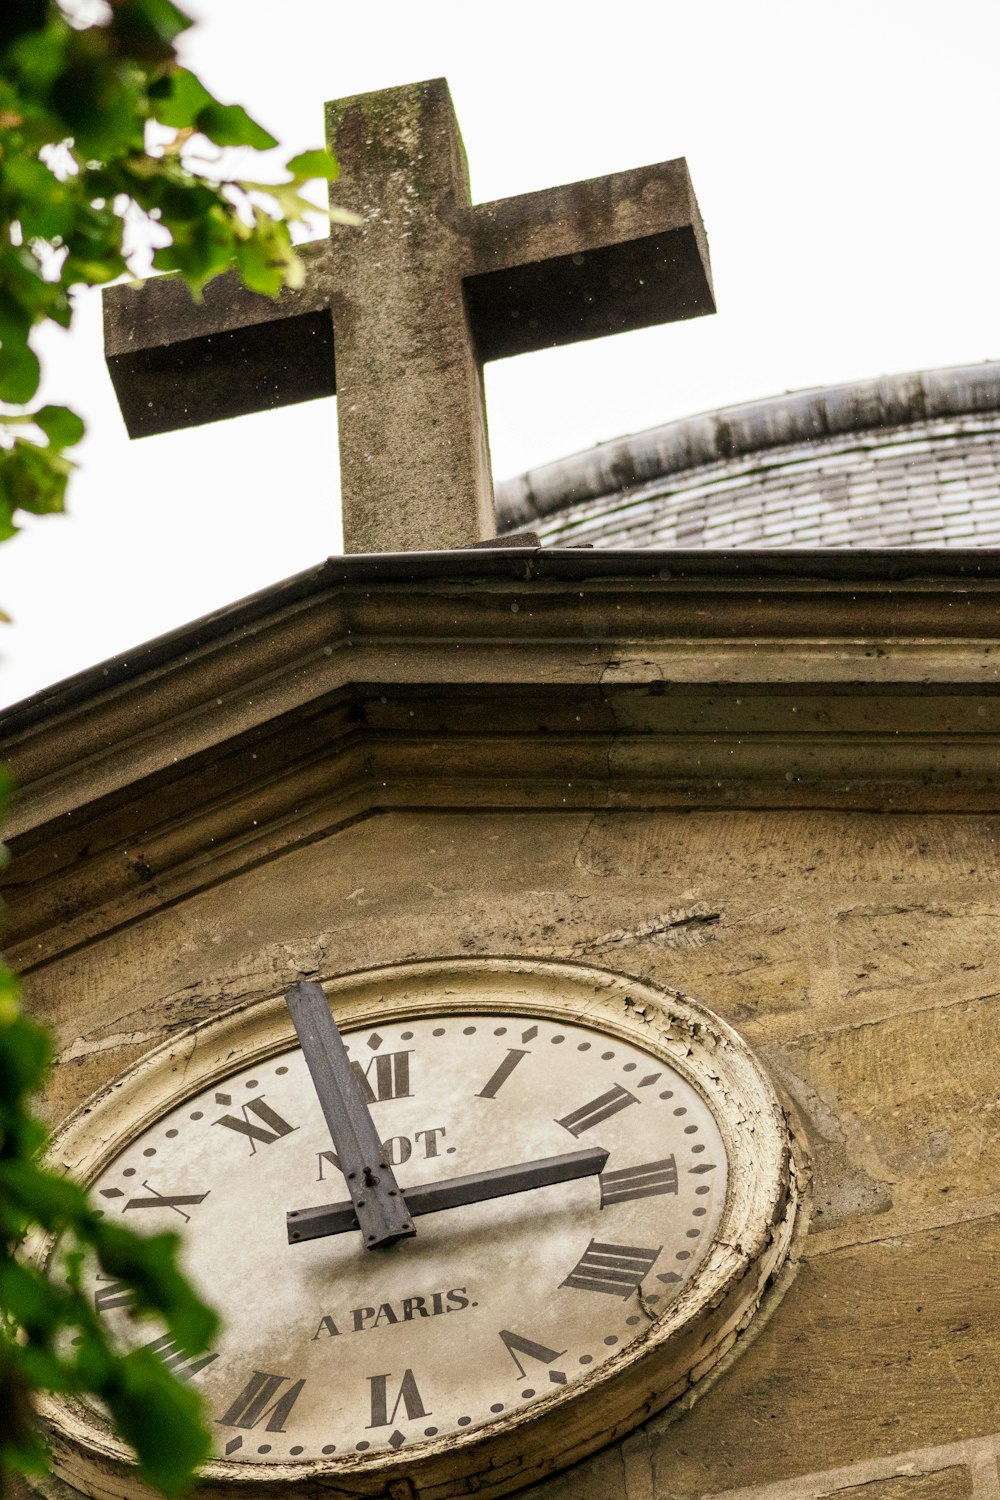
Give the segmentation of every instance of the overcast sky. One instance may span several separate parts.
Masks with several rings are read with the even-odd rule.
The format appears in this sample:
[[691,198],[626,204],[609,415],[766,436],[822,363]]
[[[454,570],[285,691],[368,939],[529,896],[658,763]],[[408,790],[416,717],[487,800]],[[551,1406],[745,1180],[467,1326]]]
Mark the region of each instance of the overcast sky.
[[[497,478],[676,417],[777,392],[900,371],[1000,357],[997,60],[1000,56],[1000,3],[991,0],[840,0],[836,6],[809,0],[615,0],[510,0],[488,7],[461,0],[354,0],[187,0],[198,24],[185,43],[186,59],[218,96],[246,104],[290,151],[320,143],[323,100],[440,75],[448,77],[467,148],[474,199],[487,200],[686,155],[710,239],[718,315],[494,364],[485,374],[494,469]],[[331,400],[129,443],[103,366],[98,298],[86,298],[71,333],[47,339],[48,399],[69,401],[85,414],[90,428],[67,517],[36,521],[0,550],[0,601],[16,622],[0,629],[0,702],[8,703],[340,551],[335,403]]]

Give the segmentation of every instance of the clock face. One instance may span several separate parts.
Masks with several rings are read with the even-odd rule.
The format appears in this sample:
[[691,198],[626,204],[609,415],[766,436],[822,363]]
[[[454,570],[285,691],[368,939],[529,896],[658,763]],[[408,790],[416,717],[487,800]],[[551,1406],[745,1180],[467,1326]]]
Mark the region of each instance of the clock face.
[[[162,1338],[153,1341],[164,1360],[205,1395],[218,1458],[235,1465],[313,1464],[350,1455],[403,1454],[440,1439],[487,1430],[571,1390],[649,1339],[712,1247],[727,1200],[727,1154],[715,1115],[691,1081],[640,1042],[532,1012],[408,1013],[397,1008],[383,1021],[343,1032],[352,1064],[401,1189],[601,1146],[610,1154],[600,1174],[421,1216],[415,1237],[369,1252],[358,1231],[289,1244],[286,1213],[348,1199],[347,1189],[301,1051],[278,1051],[203,1087],[142,1131],[106,1165],[94,1182],[94,1202],[131,1227],[182,1232],[185,1268],[224,1322],[215,1349],[189,1360]],[[122,1290],[112,1279],[92,1278],[97,1309],[135,1343]]]

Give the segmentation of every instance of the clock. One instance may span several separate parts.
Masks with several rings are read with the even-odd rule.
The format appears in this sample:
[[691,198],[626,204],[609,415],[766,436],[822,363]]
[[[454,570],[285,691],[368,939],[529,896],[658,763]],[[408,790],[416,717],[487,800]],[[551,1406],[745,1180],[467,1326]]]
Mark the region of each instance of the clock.
[[[789,1252],[798,1201],[795,1155],[784,1114],[749,1050],[723,1022],[677,994],[592,968],[553,963],[492,960],[424,963],[338,979],[324,987],[347,1052],[352,1094],[364,1105],[408,1236],[368,1249],[362,1185],[349,1183],[342,1134],[332,1139],[310,1057],[303,1055],[281,996],[235,1009],[151,1054],[71,1120],[53,1146],[58,1162],[89,1180],[101,1211],[137,1228],[180,1230],[186,1271],[224,1320],[215,1348],[190,1359],[151,1325],[130,1323],[126,1289],[94,1272],[89,1283],[96,1307],[126,1343],[150,1343],[175,1373],[202,1391],[215,1442],[200,1494],[259,1493],[314,1479],[337,1495],[507,1494],[587,1454],[696,1387],[746,1328]],[[46,1404],[60,1478],[85,1493],[141,1494],[127,1454],[93,1407],[51,1399]]]

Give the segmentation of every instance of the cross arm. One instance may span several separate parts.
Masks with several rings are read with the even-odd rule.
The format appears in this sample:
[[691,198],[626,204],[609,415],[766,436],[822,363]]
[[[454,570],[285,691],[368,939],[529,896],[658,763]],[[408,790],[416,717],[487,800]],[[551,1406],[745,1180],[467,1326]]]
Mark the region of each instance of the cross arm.
[[475,205],[469,209],[470,270],[465,279],[467,305],[481,359],[487,360],[715,312],[707,240],[685,160],[680,159],[491,203]]
[[104,292],[105,357],[130,437],[140,437],[334,394],[333,326],[322,263],[324,245],[304,248],[308,274],[304,288],[273,299],[248,291],[234,272],[217,277],[206,286],[201,303],[195,303],[182,280],[174,275],[156,277],[136,287],[123,283]]

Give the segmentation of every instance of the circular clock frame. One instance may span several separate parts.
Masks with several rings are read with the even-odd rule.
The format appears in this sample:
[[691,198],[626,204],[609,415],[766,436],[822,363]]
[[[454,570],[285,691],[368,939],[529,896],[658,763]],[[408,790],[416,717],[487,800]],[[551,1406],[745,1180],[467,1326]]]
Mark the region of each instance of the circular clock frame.
[[[747,1046],[725,1022],[678,992],[589,966],[549,961],[496,959],[427,961],[328,979],[323,984],[343,1031],[410,1017],[509,1012],[577,1024],[637,1045],[681,1074],[705,1100],[720,1128],[729,1165],[726,1201],[715,1238],[690,1280],[646,1333],[583,1378],[475,1432],[426,1441],[404,1453],[354,1454],[282,1464],[212,1460],[203,1468],[197,1495],[209,1500],[286,1495],[290,1484],[316,1482],[328,1493],[344,1496],[424,1497],[433,1500],[461,1494],[502,1495],[538,1482],[617,1439],[691,1391],[730,1350],[754,1317],[788,1256],[800,1201],[800,1175],[788,1123],[772,1087]],[[81,1180],[92,1181],[121,1150],[169,1110],[240,1068],[257,1064],[297,1044],[282,996],[235,1007],[157,1048],[75,1112],[54,1138],[49,1159]],[[148,1496],[126,1445],[83,1403],[47,1397],[39,1404],[51,1441],[55,1474],[75,1490],[127,1500]],[[43,1262],[52,1252],[49,1243],[34,1250]]]

